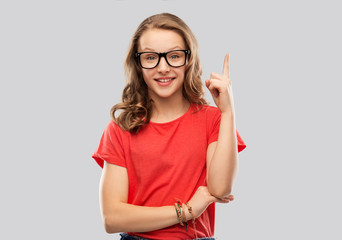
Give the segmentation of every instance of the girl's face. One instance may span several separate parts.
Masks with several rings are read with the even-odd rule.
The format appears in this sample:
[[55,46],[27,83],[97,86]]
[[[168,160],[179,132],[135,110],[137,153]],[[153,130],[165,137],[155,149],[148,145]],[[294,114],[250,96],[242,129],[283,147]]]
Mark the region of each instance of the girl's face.
[[[185,66],[179,67],[178,68],[172,67],[167,63],[164,57],[161,57],[159,64],[154,69],[146,69],[142,68],[143,78],[148,87],[149,96],[154,100],[163,99],[172,99],[180,97],[181,98],[183,97],[182,92],[185,74]],[[162,53],[174,50],[187,50],[183,38],[177,33],[171,30],[155,29],[150,29],[143,33],[138,42],[138,52],[153,52]]]

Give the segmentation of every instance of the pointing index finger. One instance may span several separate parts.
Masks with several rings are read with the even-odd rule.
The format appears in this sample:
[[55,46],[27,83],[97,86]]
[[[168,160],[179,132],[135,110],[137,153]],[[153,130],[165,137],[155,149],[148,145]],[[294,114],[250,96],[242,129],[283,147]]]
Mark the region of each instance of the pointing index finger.
[[223,71],[223,75],[229,78],[229,54],[227,53],[224,60]]

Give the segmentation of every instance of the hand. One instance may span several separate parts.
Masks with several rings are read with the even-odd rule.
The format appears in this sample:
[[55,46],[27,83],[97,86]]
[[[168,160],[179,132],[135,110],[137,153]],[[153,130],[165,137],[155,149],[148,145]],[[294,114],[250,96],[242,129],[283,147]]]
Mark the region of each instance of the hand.
[[[206,209],[210,204],[214,202],[225,203],[229,203],[229,202],[234,200],[234,196],[232,195],[227,196],[223,199],[219,199],[215,197],[210,194],[207,187],[205,186],[200,186],[189,202],[189,203],[192,208],[193,213],[194,217],[195,218],[199,217]],[[187,219],[191,219],[192,218],[190,214],[187,210]]]
[[219,73],[212,72],[210,78],[205,81],[206,85],[210,92],[216,105],[222,113],[228,112],[231,111],[234,115],[234,106],[232,89],[231,82],[229,76],[229,54],[226,54],[224,61],[223,69],[223,73],[221,74],[217,74]]

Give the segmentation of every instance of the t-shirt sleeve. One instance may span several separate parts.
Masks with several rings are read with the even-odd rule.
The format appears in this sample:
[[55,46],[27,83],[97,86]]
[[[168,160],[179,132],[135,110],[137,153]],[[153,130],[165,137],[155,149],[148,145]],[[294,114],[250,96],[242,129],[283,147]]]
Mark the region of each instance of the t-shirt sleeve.
[[246,145],[240,135],[238,131],[236,129],[237,138],[238,152],[240,152],[246,148]]
[[[219,110],[217,108],[216,111],[210,114],[212,117],[211,123],[209,129],[209,139],[208,144],[209,144],[218,140],[219,130],[220,126],[221,114]],[[246,145],[240,135],[238,131],[236,129],[238,153],[239,152],[240,152],[246,148]]]
[[123,133],[119,126],[112,121],[107,125],[104,131],[97,149],[91,157],[97,162],[99,166],[103,168],[104,161],[117,165],[124,167],[126,167],[123,138]]
[[209,138],[208,145],[213,142],[217,141],[218,139],[220,124],[221,116],[220,111],[216,108],[211,107],[209,108],[208,109],[207,118],[209,119],[208,123],[207,123],[209,127]]

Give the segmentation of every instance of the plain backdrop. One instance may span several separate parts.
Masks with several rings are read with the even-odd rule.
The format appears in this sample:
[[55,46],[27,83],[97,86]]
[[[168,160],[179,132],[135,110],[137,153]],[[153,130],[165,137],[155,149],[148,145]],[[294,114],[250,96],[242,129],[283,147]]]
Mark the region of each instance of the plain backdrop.
[[[107,234],[102,224],[99,206],[98,193],[101,169],[91,157],[110,118],[109,109],[120,100],[124,84],[123,63],[130,39],[140,22],[150,15],[163,12],[175,13],[188,24],[198,39],[203,69],[203,81],[213,72],[221,73],[225,53],[230,52],[230,72],[234,94],[237,128],[248,147],[240,154],[240,171],[234,190],[235,200],[227,205],[217,205],[216,238],[242,240],[251,239],[341,239],[341,178],[341,98],[342,64],[341,9],[338,1],[292,1],[259,1],[143,0],[107,0],[11,1],[0,1],[0,89],[1,119],[0,130],[1,164],[0,173],[1,195],[0,216],[1,224],[0,239],[119,239],[117,234]],[[207,91],[207,99],[214,104]]]

